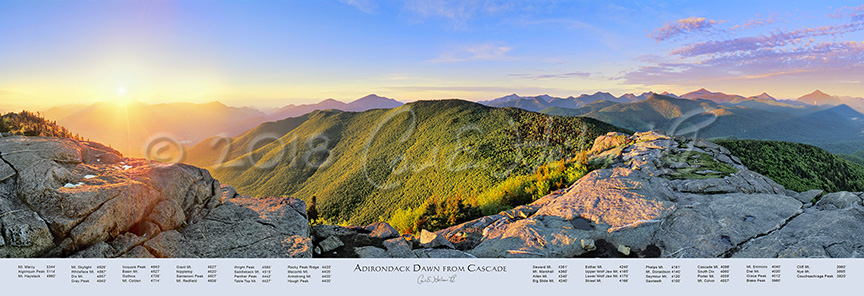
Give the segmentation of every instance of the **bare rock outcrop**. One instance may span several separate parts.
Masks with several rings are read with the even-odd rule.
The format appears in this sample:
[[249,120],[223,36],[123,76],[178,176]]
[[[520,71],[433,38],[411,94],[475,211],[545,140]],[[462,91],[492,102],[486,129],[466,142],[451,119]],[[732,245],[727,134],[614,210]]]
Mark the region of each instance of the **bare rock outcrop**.
[[484,217],[442,230],[437,233],[449,240],[459,249],[478,257],[578,257],[582,256],[655,257],[791,257],[799,256],[856,257],[864,256],[864,239],[859,222],[864,209],[860,193],[843,192],[827,194],[811,208],[809,202],[823,193],[815,191],[800,193],[789,191],[770,179],[748,169],[725,148],[705,140],[677,138],[649,131],[631,136],[614,133],[599,137],[591,150],[594,164],[606,164],[605,168],[589,173],[568,188],[553,193],[519,209]]
[[857,258],[864,257],[864,225],[860,222],[864,220],[864,209],[859,205],[852,205],[846,208],[821,210],[815,207],[810,208],[787,223],[783,227],[742,245],[740,250],[735,253],[733,257],[744,257],[767,258],[777,257],[782,258]]
[[229,187],[223,187],[205,170],[186,165],[151,162],[145,160],[125,158],[115,150],[97,143],[55,138],[31,137],[0,137],[0,253],[0,257],[216,257],[311,257],[311,244],[304,202],[289,198],[272,198],[256,199],[239,196]]

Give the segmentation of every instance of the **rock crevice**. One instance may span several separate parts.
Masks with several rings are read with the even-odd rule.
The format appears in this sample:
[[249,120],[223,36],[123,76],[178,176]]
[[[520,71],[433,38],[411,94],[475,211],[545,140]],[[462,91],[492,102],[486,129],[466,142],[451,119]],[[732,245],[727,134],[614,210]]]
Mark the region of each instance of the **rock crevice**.
[[782,229],[793,220],[803,213],[803,210],[800,210],[792,216],[782,222],[781,224],[767,232],[761,233],[737,244],[732,248],[723,253],[720,257],[727,258],[731,258],[747,244],[766,236],[770,235],[775,232]]
[[[20,173],[19,172],[12,163],[6,160],[3,156],[3,154],[4,154],[2,150],[0,150],[0,159],[14,171],[14,176],[16,176]],[[2,181],[1,179],[0,181]]]

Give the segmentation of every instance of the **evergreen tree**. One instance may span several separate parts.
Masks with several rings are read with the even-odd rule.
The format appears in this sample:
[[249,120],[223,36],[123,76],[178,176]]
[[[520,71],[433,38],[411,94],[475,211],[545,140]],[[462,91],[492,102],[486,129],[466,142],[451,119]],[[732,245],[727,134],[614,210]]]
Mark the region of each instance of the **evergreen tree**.
[[67,138],[79,140],[84,140],[79,134],[74,134],[64,127],[57,125],[56,121],[48,121],[39,113],[30,112],[25,110],[18,113],[12,112],[0,115],[0,133],[6,133],[14,135],[52,137]]
[[310,205],[308,207],[307,212],[307,216],[310,222],[313,222],[318,219],[319,214],[317,208],[317,198],[314,194],[311,199]]

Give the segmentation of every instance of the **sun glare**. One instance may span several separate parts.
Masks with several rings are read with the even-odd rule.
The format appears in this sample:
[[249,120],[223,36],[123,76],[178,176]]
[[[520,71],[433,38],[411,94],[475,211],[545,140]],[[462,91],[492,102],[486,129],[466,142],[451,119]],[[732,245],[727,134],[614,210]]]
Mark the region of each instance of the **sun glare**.
[[125,107],[130,101],[130,97],[128,95],[128,91],[126,87],[124,86],[118,86],[116,90],[116,94],[117,94],[116,98],[114,101],[119,104]]

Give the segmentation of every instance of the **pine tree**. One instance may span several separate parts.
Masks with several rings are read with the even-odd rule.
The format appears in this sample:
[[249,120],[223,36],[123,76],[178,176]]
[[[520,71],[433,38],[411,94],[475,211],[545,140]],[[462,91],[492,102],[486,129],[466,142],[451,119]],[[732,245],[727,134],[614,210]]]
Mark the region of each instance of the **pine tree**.
[[318,219],[319,214],[317,208],[317,196],[313,195],[309,206],[308,207],[307,212],[307,216],[310,222],[313,222]]

